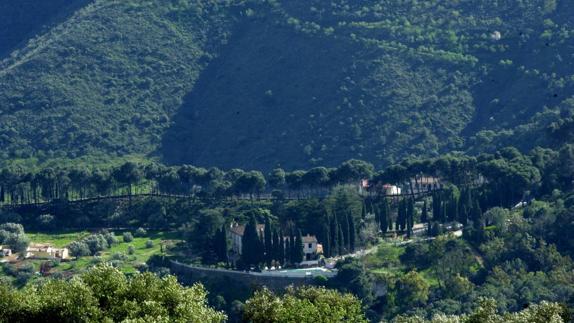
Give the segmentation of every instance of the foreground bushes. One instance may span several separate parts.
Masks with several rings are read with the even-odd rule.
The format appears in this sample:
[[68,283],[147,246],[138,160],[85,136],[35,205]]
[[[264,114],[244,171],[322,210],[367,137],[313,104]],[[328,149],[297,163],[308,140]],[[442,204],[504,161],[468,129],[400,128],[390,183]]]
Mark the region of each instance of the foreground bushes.
[[22,290],[15,290],[5,286],[0,286],[0,322],[145,322],[222,322],[226,319],[225,315],[206,306],[206,292],[201,285],[195,285],[189,288],[181,286],[173,275],[162,279],[150,273],[138,274],[128,279],[122,272],[108,265],[99,265],[88,272],[69,281],[59,280],[50,280],[39,286],[28,287]]
[[312,288],[288,288],[286,294],[281,297],[277,296],[266,289],[256,292],[254,296],[246,302],[244,313],[244,321],[257,323],[274,322],[367,322],[362,309],[361,303],[356,297],[349,294],[342,294],[334,290],[330,290],[322,288]]

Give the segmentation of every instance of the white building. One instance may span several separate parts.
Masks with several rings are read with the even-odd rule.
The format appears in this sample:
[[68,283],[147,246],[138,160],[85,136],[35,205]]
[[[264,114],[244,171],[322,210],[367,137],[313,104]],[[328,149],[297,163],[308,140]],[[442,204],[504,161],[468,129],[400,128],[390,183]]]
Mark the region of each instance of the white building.
[[[231,241],[231,249],[232,251],[231,258],[238,258],[242,253],[242,240],[245,230],[245,225],[238,225],[237,223],[233,223],[230,228],[228,236]],[[308,234],[302,237],[304,257],[305,258],[301,260],[313,260],[317,258],[317,255],[323,252],[321,243],[319,245],[317,238],[314,236]],[[261,224],[257,224],[257,231],[260,238],[263,239],[264,235],[265,225]]]
[[12,255],[12,250],[10,249],[6,246],[0,246],[0,256],[4,257],[8,257]]
[[[229,237],[232,242],[232,252],[237,255],[242,255],[242,240],[245,230],[246,225],[239,225],[236,223],[232,223],[229,232]],[[264,236],[264,231],[265,225],[261,224],[257,224],[257,231],[259,236],[262,237]]]
[[29,244],[31,245],[27,248],[25,258],[36,258],[43,259],[48,258],[69,259],[69,252],[68,248],[55,248],[50,245],[46,244]]
[[316,256],[318,253],[319,246],[321,246],[318,242],[317,238],[308,234],[307,235],[302,237],[303,244],[304,258],[305,261],[313,260]]

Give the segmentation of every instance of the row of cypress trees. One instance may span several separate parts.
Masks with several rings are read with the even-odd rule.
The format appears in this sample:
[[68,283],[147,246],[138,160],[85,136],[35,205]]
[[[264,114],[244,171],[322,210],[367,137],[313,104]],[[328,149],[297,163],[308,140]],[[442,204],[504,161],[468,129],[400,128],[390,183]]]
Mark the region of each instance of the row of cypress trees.
[[246,268],[255,267],[265,263],[268,267],[273,264],[286,265],[291,265],[296,264],[302,261],[304,256],[303,247],[303,242],[301,230],[297,229],[290,230],[289,234],[285,235],[281,230],[273,226],[268,217],[265,221],[265,226],[262,233],[258,232],[258,225],[253,215],[246,226],[242,240],[242,249],[241,262]]
[[320,236],[323,247],[323,254],[327,257],[331,257],[354,252],[356,243],[356,227],[354,217],[349,213],[341,214],[334,214],[326,217],[326,220],[322,227]]
[[384,234],[389,231],[393,231],[394,230],[402,232],[406,232],[408,237],[412,235],[412,229],[414,225],[414,199],[410,198],[406,198],[399,200],[397,214],[397,216],[393,223],[393,217],[391,211],[391,206],[389,201],[384,197],[381,202],[374,204],[372,208],[375,215],[375,220],[379,225],[380,231]]

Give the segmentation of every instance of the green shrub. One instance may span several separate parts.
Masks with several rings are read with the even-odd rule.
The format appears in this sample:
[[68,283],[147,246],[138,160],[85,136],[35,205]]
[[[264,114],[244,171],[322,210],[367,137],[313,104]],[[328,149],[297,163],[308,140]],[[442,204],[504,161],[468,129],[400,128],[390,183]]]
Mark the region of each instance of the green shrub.
[[127,243],[132,242],[134,239],[133,235],[129,232],[125,232],[123,235],[123,241]]

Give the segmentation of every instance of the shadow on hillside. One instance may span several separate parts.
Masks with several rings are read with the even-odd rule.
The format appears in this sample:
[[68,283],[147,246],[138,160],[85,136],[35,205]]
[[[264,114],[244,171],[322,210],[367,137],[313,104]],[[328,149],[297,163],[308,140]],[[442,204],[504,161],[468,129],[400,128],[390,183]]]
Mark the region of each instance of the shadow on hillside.
[[235,34],[218,59],[214,60],[203,73],[196,84],[194,90],[186,96],[182,105],[174,118],[174,124],[164,135],[160,152],[165,162],[173,164],[187,163],[202,166],[234,167],[267,169],[277,166],[293,168],[307,166],[309,157],[304,148],[316,136],[310,125],[318,123],[321,116],[337,113],[336,106],[340,103],[339,88],[353,57],[348,44],[318,36],[307,35],[269,23],[259,21],[246,24]]

